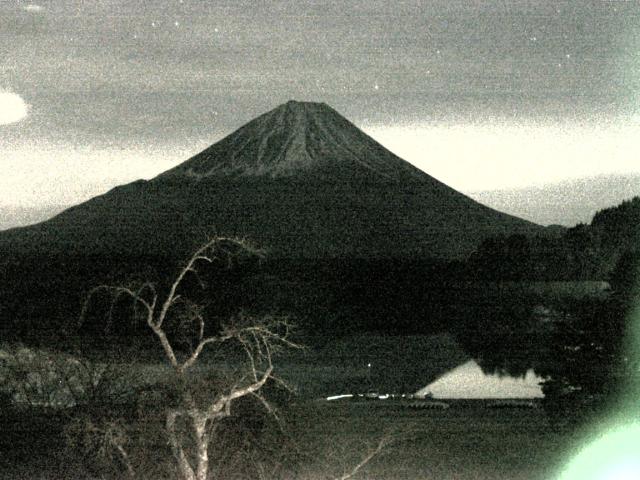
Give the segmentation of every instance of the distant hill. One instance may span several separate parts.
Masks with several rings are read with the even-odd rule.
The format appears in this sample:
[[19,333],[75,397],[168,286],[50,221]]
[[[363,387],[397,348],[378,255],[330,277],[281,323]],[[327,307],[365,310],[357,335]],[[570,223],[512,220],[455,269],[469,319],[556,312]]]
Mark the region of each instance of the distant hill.
[[542,225],[557,225],[573,226],[579,223],[590,223],[595,213],[600,210],[617,204],[640,194],[640,174],[621,174],[617,175],[605,175],[568,180],[562,182],[535,187],[475,192],[469,193],[470,197],[484,204],[496,209]]
[[189,160],[149,181],[139,181],[119,187],[70,209],[42,224],[0,233],[0,249],[28,252],[35,247],[39,251],[103,254],[179,254],[191,249],[194,241],[201,241],[203,232],[246,237],[269,251],[272,256],[291,258],[464,258],[485,238],[499,234],[536,234],[543,230],[537,225],[486,207],[445,185],[388,151],[327,105],[291,101],[262,115]]

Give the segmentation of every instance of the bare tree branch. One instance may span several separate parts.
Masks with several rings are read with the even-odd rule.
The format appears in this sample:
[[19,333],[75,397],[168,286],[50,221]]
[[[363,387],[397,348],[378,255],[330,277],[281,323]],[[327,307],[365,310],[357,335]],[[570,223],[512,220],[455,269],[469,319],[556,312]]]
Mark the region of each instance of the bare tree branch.
[[134,302],[134,304],[139,304],[143,306],[147,312],[147,319],[152,318],[155,307],[157,296],[154,288],[152,301],[150,303],[142,297],[141,294],[145,286],[137,291],[135,291],[127,287],[119,286],[100,285],[90,290],[87,295],[80,314],[79,322],[80,322],[79,326],[85,321],[91,301],[96,294],[101,291],[104,291],[111,294],[112,298],[109,311],[109,315],[113,314],[113,309],[119,298],[124,295],[129,296]]
[[[182,480],[206,480],[208,473],[208,446],[215,422],[231,415],[231,405],[237,399],[249,395],[258,399],[270,413],[277,417],[275,410],[259,392],[269,379],[284,383],[274,377],[272,357],[283,348],[301,348],[290,339],[291,326],[286,318],[272,317],[257,318],[241,315],[229,324],[222,327],[218,334],[207,336],[205,312],[204,307],[189,300],[179,291],[188,274],[192,274],[203,288],[204,284],[198,272],[198,265],[202,263],[211,264],[225,257],[229,263],[235,255],[245,252],[260,255],[259,251],[251,246],[244,240],[222,237],[216,237],[208,241],[195,251],[180,270],[160,300],[156,286],[148,281],[136,289],[123,286],[98,286],[89,292],[81,313],[81,321],[85,318],[92,297],[102,290],[113,295],[109,313],[112,318],[116,302],[124,295],[133,299],[134,316],[140,307],[145,315],[147,325],[158,339],[169,362],[178,378],[181,390],[181,407],[167,410],[165,418],[165,427],[170,446],[177,463]],[[235,340],[245,353],[247,372],[225,393],[218,394],[202,406],[198,405],[190,389],[196,385],[186,374],[197,362],[206,348]],[[179,356],[173,342],[180,342],[180,338],[169,338],[165,323],[173,308],[180,304],[179,317],[179,335],[185,334],[185,341],[191,347],[188,354]],[[191,427],[191,437],[195,442],[195,451],[187,453],[176,424],[180,418],[184,419]]]
[[[175,301],[177,296],[176,291],[189,271],[197,274],[195,267],[196,262],[201,261],[205,261],[211,263],[217,258],[215,251],[217,246],[224,242],[230,242],[242,248],[243,242],[235,239],[223,237],[216,237],[211,239],[198,249],[190,258],[187,263],[179,272],[175,280],[172,284],[155,322],[157,327],[160,328],[164,321],[170,308]],[[211,251],[211,254],[207,255],[206,251]]]
[[221,336],[219,337],[209,337],[200,341],[197,346],[193,352],[178,368],[179,373],[183,374],[188,369],[196,362],[199,356],[207,345],[215,343],[221,343],[233,337],[225,336]]
[[230,403],[239,398],[255,392],[264,386],[273,371],[273,366],[270,365],[262,374],[257,381],[243,387],[234,388],[227,395],[223,395],[210,405],[207,412],[207,416],[212,418]]
[[391,438],[387,435],[383,435],[380,439],[376,446],[369,450],[364,456],[360,462],[353,467],[350,471],[345,473],[340,477],[335,480],[347,480],[352,478],[366,465],[370,462],[377,456],[391,443]]
[[182,412],[177,410],[172,410],[167,413],[166,422],[166,428],[170,446],[178,464],[179,470],[183,479],[184,480],[196,480],[195,474],[190,464],[186,454],[178,438],[176,430],[176,422],[178,417],[182,415]]
[[279,426],[282,426],[282,422],[277,410],[266,398],[257,391],[250,394],[259,401],[264,407],[266,411],[274,417],[277,422]]

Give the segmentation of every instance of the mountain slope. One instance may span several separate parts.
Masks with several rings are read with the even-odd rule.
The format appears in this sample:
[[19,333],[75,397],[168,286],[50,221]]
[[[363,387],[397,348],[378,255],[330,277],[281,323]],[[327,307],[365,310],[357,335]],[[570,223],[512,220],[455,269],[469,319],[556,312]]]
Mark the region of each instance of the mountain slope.
[[289,102],[259,117],[191,159],[149,181],[133,182],[72,208],[42,224],[0,233],[0,248],[27,252],[33,250],[83,254],[183,254],[206,234],[220,234],[246,237],[268,250],[273,257],[304,258],[390,258],[461,258],[468,254],[486,237],[497,234],[540,233],[542,228],[534,224],[490,209],[450,188],[391,153],[325,104]]
[[199,178],[214,176],[232,178],[244,177],[301,178],[308,180],[311,176],[315,181],[376,180],[403,181],[425,181],[424,175],[421,171],[394,155],[365,134],[330,107],[321,103],[305,103],[291,101],[262,115],[186,162],[162,174],[160,178],[183,175]]

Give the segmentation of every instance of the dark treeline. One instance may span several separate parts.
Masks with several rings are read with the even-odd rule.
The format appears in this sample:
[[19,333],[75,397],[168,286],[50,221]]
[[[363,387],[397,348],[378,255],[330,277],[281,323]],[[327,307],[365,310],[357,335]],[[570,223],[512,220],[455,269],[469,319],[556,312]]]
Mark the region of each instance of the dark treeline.
[[[574,282],[578,288],[571,294],[543,295],[525,289],[512,289],[502,296],[490,313],[464,317],[457,325],[459,340],[466,350],[478,359],[487,371],[523,375],[529,367],[548,379],[543,386],[546,409],[557,423],[588,422],[607,412],[620,410],[626,393],[637,380],[637,351],[632,344],[634,331],[638,328],[631,312],[640,300],[639,276],[640,262],[640,197],[598,212],[590,225],[580,225],[568,230],[561,236],[546,243],[539,239],[505,238],[488,240],[471,259],[481,277],[503,280],[527,280],[527,271],[534,272],[533,279],[570,280],[607,280],[611,289],[598,295],[579,292],[580,282]],[[476,301],[485,303],[491,297],[484,294]],[[491,256],[501,262],[497,266],[488,261]],[[522,288],[527,282],[517,282]]]
[[612,272],[621,256],[628,252],[637,252],[640,245],[640,197],[636,197],[617,206],[598,211],[589,225],[579,224],[556,235],[528,237],[523,235],[495,237],[485,240],[468,260],[468,272],[478,278],[500,280],[538,280],[542,281],[565,280],[605,280]]
[[[491,289],[481,290],[478,296],[469,302],[476,307],[473,315],[462,316],[454,324],[460,340],[470,353],[483,360],[487,370],[523,374],[527,368],[536,367],[541,372],[551,372],[553,368],[548,362],[561,364],[561,345],[578,341],[570,338],[580,332],[585,343],[591,337],[595,346],[603,351],[611,349],[616,351],[624,329],[625,313],[631,307],[637,282],[637,268],[640,249],[640,196],[616,206],[598,212],[590,225],[579,224],[554,238],[530,238],[518,236],[492,238],[484,242],[464,266],[468,275],[478,279],[493,280],[495,285],[503,285],[497,296]],[[531,281],[570,281],[571,287],[565,292],[553,292],[553,287],[545,294],[527,287]],[[581,281],[589,280],[607,281],[611,288],[598,294],[583,287]],[[485,310],[479,307],[484,304],[492,307]]]
[[[301,260],[248,257],[222,261],[217,265],[202,265],[198,272],[205,289],[194,276],[185,283],[189,296],[205,306],[208,316],[223,320],[243,312],[249,314],[280,314],[290,316],[301,332],[320,339],[365,332],[396,334],[431,333],[446,329],[458,309],[457,305],[469,298],[467,290],[477,288],[467,282],[460,282],[461,269],[448,263],[433,261],[412,262],[394,259],[364,260],[351,259]],[[29,342],[44,341],[59,334],[128,336],[144,329],[131,320],[130,302],[122,301],[117,305],[110,320],[94,315],[94,311],[104,312],[108,296],[96,296],[83,324],[77,323],[89,290],[98,285],[122,285],[134,287],[150,281],[161,291],[167,288],[181,263],[163,256],[107,258],[96,255],[70,258],[45,256],[2,262],[0,281],[0,314],[3,338],[14,338]]]
[[[194,278],[190,287],[200,300],[205,300],[210,315],[224,318],[239,312],[288,314],[310,335],[333,337],[356,332],[371,331],[392,334],[432,333],[445,330],[459,332],[472,349],[478,350],[482,336],[492,336],[494,328],[503,334],[506,328],[521,333],[530,327],[519,323],[524,311],[530,312],[544,301],[525,286],[528,282],[538,280],[609,280],[620,260],[635,255],[638,242],[640,197],[619,206],[598,212],[591,225],[579,225],[555,237],[500,237],[486,240],[467,261],[407,260],[389,258],[371,259],[322,259],[242,258],[208,267],[201,272],[208,287],[203,291]],[[4,336],[39,337],[45,331],[69,330],[76,323],[87,292],[97,284],[134,285],[149,281],[164,289],[181,264],[180,260],[167,255],[123,256],[46,254],[22,256],[6,252],[0,264],[0,316]],[[112,334],[130,335],[132,327],[123,314],[122,324],[112,329]],[[97,334],[101,321],[94,319],[95,325],[84,326],[87,333]],[[521,285],[506,288],[504,281]],[[475,330],[478,335],[464,335]]]
[[[621,272],[637,253],[640,197],[619,206],[598,212],[591,225],[579,225],[554,237],[501,237],[486,240],[467,261],[379,259],[295,259],[244,257],[204,268],[199,272],[208,288],[202,289],[194,277],[187,285],[196,300],[203,303],[209,315],[223,320],[241,312],[259,314],[286,314],[309,336],[329,339],[353,333],[374,332],[394,335],[425,334],[447,331],[455,333],[469,351],[479,356],[490,357],[486,352],[494,352],[490,367],[498,370],[503,366],[518,370],[540,354],[527,345],[546,345],[546,339],[533,341],[531,336],[548,301],[527,286],[529,282],[537,280],[612,280],[612,272]],[[34,341],[63,332],[67,335],[128,336],[138,331],[139,325],[131,321],[129,305],[118,305],[111,323],[91,314],[78,330],[78,318],[87,294],[91,288],[99,284],[136,286],[146,281],[153,282],[162,292],[182,263],[171,255],[117,256],[48,254],[21,256],[6,252],[0,264],[0,316],[3,337]],[[107,302],[106,298],[96,298],[95,302]]]

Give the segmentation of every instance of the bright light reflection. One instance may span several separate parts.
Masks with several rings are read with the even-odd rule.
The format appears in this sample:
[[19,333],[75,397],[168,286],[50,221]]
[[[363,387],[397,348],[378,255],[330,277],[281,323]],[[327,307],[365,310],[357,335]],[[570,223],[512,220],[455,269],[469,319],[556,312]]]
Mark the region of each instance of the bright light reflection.
[[353,394],[341,394],[343,395],[338,395],[326,397],[327,402],[328,401],[332,401],[345,398],[352,398],[353,396]]
[[634,480],[640,478],[640,423],[609,432],[583,449],[570,463],[568,467],[560,476],[560,480]]

